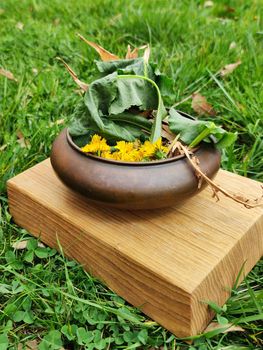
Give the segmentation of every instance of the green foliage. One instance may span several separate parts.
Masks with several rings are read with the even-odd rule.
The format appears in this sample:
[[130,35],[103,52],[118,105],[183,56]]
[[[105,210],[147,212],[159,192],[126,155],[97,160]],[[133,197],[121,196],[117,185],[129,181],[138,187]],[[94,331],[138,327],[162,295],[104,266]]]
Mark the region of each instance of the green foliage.
[[[96,65],[99,71],[103,76],[116,72],[119,74],[126,75],[131,75],[129,74],[142,76],[144,75],[144,71],[145,65],[144,60],[141,56],[140,58],[132,59],[122,59],[115,61],[96,61]],[[152,69],[150,65],[147,65],[147,76],[150,76],[153,80],[154,76]]]
[[[74,114],[74,118],[69,130],[72,136],[77,136],[90,135],[96,132],[110,140],[114,139],[118,140],[133,141],[137,138],[147,137],[143,131],[144,124],[152,123],[145,118],[139,115],[139,111],[143,111],[156,110],[153,113],[154,120],[151,128],[150,139],[153,143],[161,137],[162,127],[162,121],[167,115],[166,109],[163,102],[162,90],[166,96],[171,97],[171,82],[165,75],[161,74],[156,65],[153,66],[144,62],[143,58],[129,60],[109,61],[103,62],[97,61],[97,68],[104,76],[92,82],[85,94],[84,99],[85,108],[83,102],[78,105]],[[201,141],[212,142],[212,134],[218,148],[226,148],[236,141],[237,136],[236,133],[227,132],[223,128],[216,126],[215,122],[207,121],[192,120],[181,115],[173,108],[170,108],[168,121],[169,129],[176,135],[180,134],[180,139],[191,147],[197,146]],[[138,107],[138,114],[133,114],[128,111],[133,107]],[[120,116],[125,115],[130,118],[114,118],[115,115]],[[137,120],[133,121],[133,116]]]
[[169,126],[170,130],[176,134],[180,134],[180,139],[185,143],[191,147],[195,147],[202,141],[210,143],[213,141],[210,136],[213,135],[215,143],[218,148],[225,148],[230,146],[235,142],[237,137],[236,133],[232,133],[226,131],[220,127],[216,126],[214,122],[210,121],[197,120],[193,120],[185,117],[180,114],[173,108],[169,109]]
[[[143,130],[145,125],[151,125],[151,134],[150,138],[154,143],[161,135],[161,124],[166,115],[167,115],[159,88],[155,81],[148,77],[149,75],[156,79],[152,69],[150,69],[146,76],[142,75],[138,75],[145,66],[142,59],[128,60],[133,62],[130,65],[126,63],[125,67],[125,60],[104,62],[99,66],[100,71],[109,74],[92,82],[84,97],[85,108],[82,101],[79,103],[75,111],[73,121],[69,129],[71,136],[78,136],[87,135],[97,132],[108,139],[131,141],[147,136]],[[154,123],[139,115],[139,111],[145,111],[147,110],[157,110]],[[135,107],[138,109],[137,113],[130,113],[129,110]],[[162,79],[162,86],[164,86],[166,80]],[[127,118],[117,118],[123,116],[124,114]],[[113,70],[118,68],[118,73]],[[117,74],[121,72],[125,74]],[[132,72],[133,74],[126,74]]]
[[39,350],[57,350],[61,349],[62,345],[61,334],[58,330],[51,330],[48,334],[43,337],[43,339],[39,345]]
[[0,350],[7,350],[8,348],[9,341],[8,340],[7,334],[3,333],[1,334],[0,335]]

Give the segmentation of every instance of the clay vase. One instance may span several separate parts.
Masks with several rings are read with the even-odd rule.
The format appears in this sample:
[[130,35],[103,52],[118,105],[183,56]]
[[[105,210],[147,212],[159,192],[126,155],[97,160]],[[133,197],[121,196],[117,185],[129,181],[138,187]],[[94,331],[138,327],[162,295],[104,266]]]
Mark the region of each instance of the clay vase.
[[[53,143],[51,155],[51,164],[57,175],[64,184],[73,190],[78,192],[87,198],[88,200],[100,205],[115,207],[123,209],[150,209],[168,207],[178,204],[188,199],[196,194],[207,185],[204,181],[200,189],[198,186],[198,180],[191,165],[185,156],[178,156],[164,160],[148,162],[124,162],[107,159],[83,153],[79,147],[74,143],[67,129],[64,129],[57,137]],[[219,169],[220,165],[220,153],[215,147],[213,143],[201,143],[195,154],[198,158],[200,163],[199,165],[202,170],[209,178],[213,178]]]

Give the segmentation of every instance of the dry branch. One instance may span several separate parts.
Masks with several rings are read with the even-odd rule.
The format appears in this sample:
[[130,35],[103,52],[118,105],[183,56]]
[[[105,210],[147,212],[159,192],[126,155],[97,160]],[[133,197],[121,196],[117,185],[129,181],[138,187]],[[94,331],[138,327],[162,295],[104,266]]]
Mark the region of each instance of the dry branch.
[[[218,185],[203,173],[198,164],[198,158],[194,156],[191,156],[190,152],[182,143],[177,141],[177,147],[182,150],[185,155],[194,169],[197,177],[199,181],[198,186],[199,188],[202,180],[206,181],[208,185],[209,185],[213,192],[213,197],[215,197],[218,201],[219,199],[218,193],[222,192],[226,197],[230,198],[236,202],[241,204],[245,206],[245,207],[249,209],[261,206],[263,206],[263,201],[262,203],[263,196],[263,192],[261,196],[255,199],[249,199],[242,195],[243,196],[233,193],[229,192]],[[261,186],[262,191],[263,190],[263,186]]]

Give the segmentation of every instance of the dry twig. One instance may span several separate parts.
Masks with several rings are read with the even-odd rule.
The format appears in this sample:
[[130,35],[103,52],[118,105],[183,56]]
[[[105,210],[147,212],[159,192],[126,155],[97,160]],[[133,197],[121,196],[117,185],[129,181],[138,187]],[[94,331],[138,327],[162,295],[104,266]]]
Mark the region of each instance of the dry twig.
[[[191,151],[188,150],[181,142],[177,141],[177,147],[182,150],[185,155],[194,169],[197,177],[199,181],[198,186],[199,189],[201,186],[201,181],[206,181],[208,185],[209,185],[213,192],[213,197],[215,197],[218,202],[219,198],[218,193],[220,192],[226,196],[226,197],[230,198],[236,202],[241,204],[245,206],[245,207],[249,209],[261,206],[263,206],[263,201],[262,203],[263,196],[263,192],[261,196],[261,197],[254,199],[249,199],[243,196],[233,193],[231,193],[224,189],[220,186],[215,183],[208,177],[203,173],[199,166],[198,158],[194,156],[191,156]],[[263,186],[261,186],[261,187],[263,191]]]

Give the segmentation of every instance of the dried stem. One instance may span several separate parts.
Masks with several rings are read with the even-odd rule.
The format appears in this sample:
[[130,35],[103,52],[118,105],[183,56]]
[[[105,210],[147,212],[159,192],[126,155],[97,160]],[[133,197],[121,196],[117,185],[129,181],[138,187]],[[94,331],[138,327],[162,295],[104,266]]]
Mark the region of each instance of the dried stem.
[[[218,201],[219,199],[218,192],[222,193],[227,197],[243,205],[247,208],[249,209],[261,206],[263,206],[263,203],[261,202],[263,198],[263,193],[262,196],[256,199],[252,200],[236,194],[228,192],[220,186],[215,183],[208,177],[203,173],[198,164],[197,158],[191,157],[190,152],[181,142],[177,142],[178,146],[183,152],[189,161],[191,165],[194,169],[196,173],[196,175],[199,181],[199,187],[202,180],[206,181],[212,190],[213,192],[213,197],[215,197]],[[263,186],[261,186],[261,187],[263,191]]]
[[180,135],[179,133],[174,139],[168,148],[167,157],[171,156],[175,151],[178,147],[178,142]]
[[133,59],[138,57],[138,51],[140,50],[145,49],[149,46],[148,45],[144,45],[140,47],[135,47],[131,52],[131,48],[129,44],[127,48],[127,52],[125,58],[126,59]]
[[93,42],[89,41],[82,36],[82,35],[78,33],[77,36],[83,41],[87,44],[95,49],[100,56],[101,60],[104,61],[119,60],[120,58],[116,55],[113,54],[105,49],[99,45]]
[[85,83],[79,80],[76,74],[72,69],[62,58],[58,57],[56,58],[61,61],[64,65],[71,76],[76,83],[81,89],[82,90],[86,92],[88,89],[88,84]]

